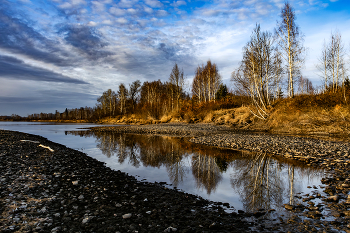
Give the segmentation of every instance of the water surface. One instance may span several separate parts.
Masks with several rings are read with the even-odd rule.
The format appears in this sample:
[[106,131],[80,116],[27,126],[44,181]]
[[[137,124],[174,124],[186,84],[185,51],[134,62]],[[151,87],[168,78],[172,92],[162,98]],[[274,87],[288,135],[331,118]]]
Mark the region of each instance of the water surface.
[[318,192],[321,179],[324,175],[323,171],[308,167],[298,163],[292,163],[272,157],[264,153],[257,154],[209,147],[193,144],[182,138],[162,136],[152,136],[114,133],[110,132],[94,132],[78,129],[80,128],[96,126],[91,124],[58,124],[15,122],[0,122],[0,129],[14,130],[44,136],[50,140],[84,152],[90,156],[104,162],[113,169],[122,171],[134,176],[140,180],[151,182],[165,182],[186,192],[204,197],[210,200],[228,203],[237,210],[254,211],[258,209],[275,209],[279,212],[284,212],[283,203],[297,204],[302,201],[294,196],[299,193],[304,193]]

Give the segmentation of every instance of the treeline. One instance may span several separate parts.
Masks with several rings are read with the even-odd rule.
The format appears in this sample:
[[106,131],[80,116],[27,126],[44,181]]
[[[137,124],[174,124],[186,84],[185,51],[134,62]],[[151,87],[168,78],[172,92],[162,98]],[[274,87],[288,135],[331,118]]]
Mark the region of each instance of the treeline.
[[[151,119],[158,120],[166,118],[174,118],[188,120],[206,112],[223,108],[230,108],[244,105],[249,107],[251,113],[261,119],[267,119],[272,109],[279,99],[287,97],[291,101],[298,101],[293,97],[305,95],[320,96],[314,100],[323,99],[328,103],[330,98],[333,104],[341,104],[348,103],[350,84],[347,74],[346,50],[340,32],[332,33],[329,41],[325,41],[324,45],[321,51],[318,64],[319,75],[323,83],[321,87],[315,87],[310,80],[302,75],[301,70],[305,60],[305,49],[303,45],[304,38],[297,25],[295,12],[289,3],[285,3],[280,14],[280,18],[273,32],[265,31],[257,24],[251,35],[250,39],[242,50],[243,56],[238,68],[232,72],[231,78],[232,84],[231,93],[223,82],[217,65],[210,60],[194,69],[195,74],[191,86],[191,93],[185,92],[184,73],[176,63],[171,71],[167,81],[149,81],[142,83],[137,80],[128,85],[120,83],[117,90],[108,89],[98,98],[96,106],[72,109],[67,109],[63,112],[33,114],[25,118],[14,116],[12,120],[75,120],[98,121],[106,117],[111,117],[115,118],[133,115],[140,119]],[[306,103],[308,98],[302,98]]]
[[25,117],[16,116],[11,120],[35,120],[72,121],[89,121],[91,122],[98,121],[106,117],[120,117],[133,114],[142,119],[151,119],[158,120],[165,116],[172,116],[183,119],[185,112],[198,110],[203,108],[203,106],[207,105],[215,108],[212,103],[216,101],[227,108],[233,106],[232,94],[228,92],[228,88],[222,82],[217,65],[209,60],[205,65],[198,66],[192,87],[192,97],[185,90],[184,72],[176,63],[170,73],[168,80],[165,83],[160,80],[141,83],[138,79],[127,86],[123,83],[119,84],[117,91],[109,89],[102,94],[97,100],[96,106],[92,107],[84,107],[72,109],[66,109],[62,113],[57,110],[53,113],[42,113],[32,114]]
[[97,100],[96,110],[99,118],[121,116],[134,114],[143,119],[154,119],[158,120],[165,116],[173,115],[182,118],[188,106],[194,107],[194,105],[203,104],[215,101],[224,100],[229,94],[226,85],[223,84],[216,64],[209,61],[204,65],[202,65],[197,68],[192,87],[192,96],[185,91],[184,72],[175,64],[166,83],[160,80],[142,83],[138,80],[134,81],[127,87],[122,82],[118,87],[116,92],[110,89],[104,92]]

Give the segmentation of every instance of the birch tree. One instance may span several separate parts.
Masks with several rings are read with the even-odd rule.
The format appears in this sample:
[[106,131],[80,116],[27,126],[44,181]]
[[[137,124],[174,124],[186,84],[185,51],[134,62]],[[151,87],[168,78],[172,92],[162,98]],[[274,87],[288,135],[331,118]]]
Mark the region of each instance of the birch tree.
[[215,95],[218,90],[221,83],[222,83],[220,74],[216,64],[211,62],[212,61],[208,60],[206,66],[202,65],[202,66],[197,67],[194,79],[192,85],[192,92],[193,96],[197,98],[199,102],[207,102],[215,100],[216,96],[217,95]]
[[106,90],[108,91],[103,92],[102,96],[97,99],[97,104],[101,109],[102,110],[104,115],[107,116],[107,115],[111,116],[115,115],[115,111],[117,99],[115,92],[110,89]]
[[324,42],[324,43],[317,67],[319,70],[322,78],[324,82],[324,90],[330,90],[335,93],[341,86],[343,87],[346,75],[345,60],[345,51],[340,32],[336,32],[331,34],[330,40],[328,43]]
[[129,92],[132,108],[133,113],[135,110],[135,106],[137,102],[140,90],[141,84],[140,80],[137,80],[133,82],[132,83],[129,88]]
[[180,106],[180,102],[183,90],[184,82],[184,73],[182,69],[181,71],[176,63],[175,64],[169,77],[170,87],[172,103],[171,104],[172,109],[174,109],[174,98],[176,101],[176,110],[178,111]]
[[119,106],[120,108],[120,112],[121,114],[125,114],[126,112],[126,102],[128,94],[128,91],[123,83],[122,83],[119,85],[118,96],[120,104]]
[[247,94],[251,97],[252,103],[255,108],[255,111],[250,110],[259,118],[264,119],[268,116],[267,109],[271,105],[270,96],[273,94],[272,85],[275,75],[276,70],[274,66],[274,51],[272,34],[268,32],[261,32],[260,25],[256,25],[256,28],[254,29],[250,40],[243,49],[243,58],[239,69],[233,73],[231,79],[239,89],[244,89]]
[[281,54],[286,63],[288,74],[288,97],[294,97],[294,84],[296,76],[299,71],[304,60],[303,56],[305,51],[305,50],[302,44],[303,42],[303,37],[299,30],[299,29],[295,22],[296,18],[294,10],[288,2],[287,2],[281,10],[281,21],[277,22],[277,26],[275,29],[275,34],[278,39],[278,44],[281,49]]

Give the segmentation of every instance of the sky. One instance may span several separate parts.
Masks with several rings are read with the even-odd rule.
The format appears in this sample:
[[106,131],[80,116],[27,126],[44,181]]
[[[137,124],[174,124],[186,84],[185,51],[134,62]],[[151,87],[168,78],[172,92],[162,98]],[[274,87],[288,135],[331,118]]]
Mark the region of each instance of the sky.
[[[162,1],[154,0],[46,0],[0,0],[0,115],[16,114],[26,116],[33,113],[63,111],[67,108],[94,107],[98,97],[108,89],[117,91],[119,83],[123,83],[127,86],[137,79],[143,82],[156,80],[167,81],[175,63],[184,70],[188,91],[197,66],[206,63],[208,59],[217,64],[224,83],[231,89],[230,74],[237,69],[242,58],[242,49],[248,41],[256,24],[260,24],[263,31],[273,32],[280,18],[280,13],[285,1],[281,0],[177,0]],[[304,36],[304,47],[308,49],[302,74],[316,86],[321,86],[319,72],[316,67],[324,41],[328,42],[332,32],[339,31],[348,54],[350,49],[350,0],[289,0],[297,15],[296,22]]]

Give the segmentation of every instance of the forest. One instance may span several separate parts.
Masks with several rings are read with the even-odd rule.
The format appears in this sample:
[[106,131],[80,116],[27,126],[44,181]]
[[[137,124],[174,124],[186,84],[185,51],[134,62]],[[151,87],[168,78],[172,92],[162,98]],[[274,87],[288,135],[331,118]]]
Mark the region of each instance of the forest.
[[128,85],[120,83],[117,90],[109,89],[102,93],[94,107],[83,107],[72,109],[66,109],[62,112],[30,114],[26,118],[15,115],[0,118],[6,120],[97,122],[108,123],[155,123],[177,121],[190,123],[203,122],[215,122],[215,114],[219,111],[237,109],[222,113],[232,115],[226,117],[222,123],[236,124],[238,120],[229,121],[227,117],[236,118],[239,111],[243,111],[246,116],[240,124],[248,124],[253,121],[260,121],[265,122],[279,116],[322,111],[327,111],[328,118],[333,114],[345,121],[350,114],[350,109],[348,103],[350,96],[350,83],[347,74],[347,67],[349,63],[349,56],[339,31],[332,32],[320,50],[317,67],[322,86],[315,87],[310,80],[302,75],[302,71],[307,49],[303,46],[304,36],[297,25],[295,11],[289,3],[285,3],[280,13],[280,17],[273,32],[265,31],[257,23],[251,34],[250,39],[242,49],[242,59],[237,69],[232,72],[230,86],[223,84],[218,65],[209,60],[194,69],[194,75],[189,92],[185,91],[184,72],[176,62],[169,74],[167,81],[156,80],[143,82],[136,80]]

